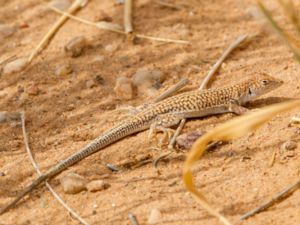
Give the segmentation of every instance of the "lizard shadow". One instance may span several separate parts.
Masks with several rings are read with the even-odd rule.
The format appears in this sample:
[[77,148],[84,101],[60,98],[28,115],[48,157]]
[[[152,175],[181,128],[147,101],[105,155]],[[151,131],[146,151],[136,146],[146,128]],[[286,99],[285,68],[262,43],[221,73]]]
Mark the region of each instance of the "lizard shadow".
[[267,98],[263,98],[251,101],[245,105],[251,109],[254,108],[261,108],[268,105],[279,103],[292,100],[295,100],[295,98],[279,97],[269,97]]

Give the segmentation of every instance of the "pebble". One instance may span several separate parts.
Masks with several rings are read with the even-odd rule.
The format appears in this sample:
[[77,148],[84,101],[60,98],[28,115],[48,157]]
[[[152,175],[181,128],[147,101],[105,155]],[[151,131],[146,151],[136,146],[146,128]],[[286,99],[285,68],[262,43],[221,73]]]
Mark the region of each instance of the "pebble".
[[286,142],[282,144],[282,149],[287,150],[293,150],[297,148],[297,142],[290,140],[288,141],[286,141]]
[[159,209],[155,208],[153,208],[152,210],[151,208],[150,214],[148,218],[148,224],[157,224],[161,219],[162,215]]
[[95,87],[96,86],[96,82],[93,80],[87,80],[85,84],[87,89],[88,87],[89,89]]
[[81,55],[83,51],[87,46],[87,41],[85,37],[83,36],[78,36],[73,38],[65,45],[64,49],[67,55],[73,57],[77,57]]
[[132,99],[133,95],[133,92],[132,83],[130,79],[126,77],[119,77],[116,81],[116,86],[115,84],[114,91],[115,93],[119,98],[127,100]]
[[105,82],[104,78],[100,75],[96,75],[95,80],[99,85],[104,85],[105,83]]
[[60,10],[64,10],[68,9],[71,5],[71,1],[69,0],[52,0],[49,4],[49,6],[56,8]]
[[107,14],[107,13],[102,10],[98,11],[100,10],[97,10],[98,13],[95,17],[94,21],[101,21],[112,22],[113,20],[113,18]]
[[27,93],[27,94],[35,96],[39,94],[40,90],[37,84],[35,83],[33,83],[29,85],[26,91]]
[[21,71],[22,70],[26,67],[28,63],[28,59],[26,58],[21,58],[17,59],[6,64],[3,68],[3,74],[9,74]]
[[29,24],[27,22],[23,21],[19,23],[18,26],[20,29],[24,29],[29,27]]
[[101,191],[106,189],[110,187],[110,185],[104,181],[102,180],[96,180],[89,182],[87,185],[87,187],[88,191],[93,192]]
[[63,76],[69,74],[73,72],[73,68],[69,65],[68,64],[64,64],[59,66],[55,69],[55,75],[59,76]]
[[7,118],[8,112],[4,111],[0,111],[0,123],[5,122],[6,122]]
[[154,85],[155,83],[159,82],[163,82],[166,78],[166,77],[160,70],[154,69],[156,70],[140,69],[133,75],[133,84],[138,87],[139,86],[146,84]]
[[98,55],[96,56],[92,59],[92,63],[98,63],[103,62],[105,58],[104,57],[103,55]]
[[70,194],[75,194],[87,189],[86,188],[87,182],[85,178],[75,173],[70,173],[60,179],[60,182],[62,186],[65,193]]
[[10,25],[4,24],[0,24],[0,40],[1,40],[10,36],[15,33],[17,29],[16,28],[16,27]]
[[162,82],[165,80],[166,76],[160,70],[154,69],[156,70],[140,69],[133,76],[132,81],[133,79],[133,85],[138,88],[137,89],[139,94],[142,95],[152,96],[156,94],[158,88],[159,89],[160,87]]
[[117,46],[115,45],[108,44],[110,45],[107,45],[103,48],[108,52],[114,52],[117,48]]
[[180,38],[186,38],[189,34],[189,30],[185,24],[177,24],[172,27],[172,28],[174,32],[178,34]]
[[176,143],[179,148],[187,149],[191,149],[191,148],[193,144],[199,137],[203,135],[203,132],[199,131],[196,130],[189,133],[185,133],[181,135],[179,135],[176,139]]

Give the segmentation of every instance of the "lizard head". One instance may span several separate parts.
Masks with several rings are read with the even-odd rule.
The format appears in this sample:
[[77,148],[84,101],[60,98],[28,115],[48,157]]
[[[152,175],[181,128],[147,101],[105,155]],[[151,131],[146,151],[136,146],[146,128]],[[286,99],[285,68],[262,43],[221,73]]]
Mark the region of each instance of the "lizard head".
[[245,81],[245,85],[244,87],[246,88],[245,93],[241,100],[243,102],[247,102],[256,98],[260,97],[260,96],[269,92],[279,87],[284,83],[282,80],[278,79],[266,74],[261,74],[250,78],[250,79]]

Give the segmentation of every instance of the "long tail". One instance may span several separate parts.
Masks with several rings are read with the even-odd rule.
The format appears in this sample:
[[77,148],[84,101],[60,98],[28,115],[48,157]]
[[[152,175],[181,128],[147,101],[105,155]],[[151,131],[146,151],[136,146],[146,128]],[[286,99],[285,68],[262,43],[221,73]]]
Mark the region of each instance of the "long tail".
[[98,151],[120,139],[129,135],[137,132],[144,129],[140,127],[138,130],[137,126],[133,126],[134,121],[131,121],[115,127],[106,132],[102,135],[95,139],[82,149],[62,161],[51,168],[45,173],[40,176],[22,191],[21,191],[13,201],[0,210],[0,215],[4,213],[10,209],[19,201],[25,196],[38,186],[43,182],[55,176],[65,169],[87,157],[92,154]]

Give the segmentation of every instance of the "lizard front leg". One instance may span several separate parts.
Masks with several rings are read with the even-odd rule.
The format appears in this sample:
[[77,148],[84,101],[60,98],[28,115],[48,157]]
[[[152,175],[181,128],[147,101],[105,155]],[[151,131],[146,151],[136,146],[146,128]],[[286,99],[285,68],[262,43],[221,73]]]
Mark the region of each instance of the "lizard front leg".
[[174,132],[173,130],[168,127],[171,127],[177,125],[183,117],[182,116],[175,113],[165,113],[167,114],[162,114],[157,116],[152,124],[151,124],[148,136],[148,140],[150,141],[153,137],[156,132],[158,131],[162,131],[164,134],[163,138],[159,141],[159,143],[160,147],[167,138],[169,142]]
[[239,115],[243,114],[249,111],[250,110],[240,105],[237,100],[231,100],[228,106],[228,111],[236,114]]

